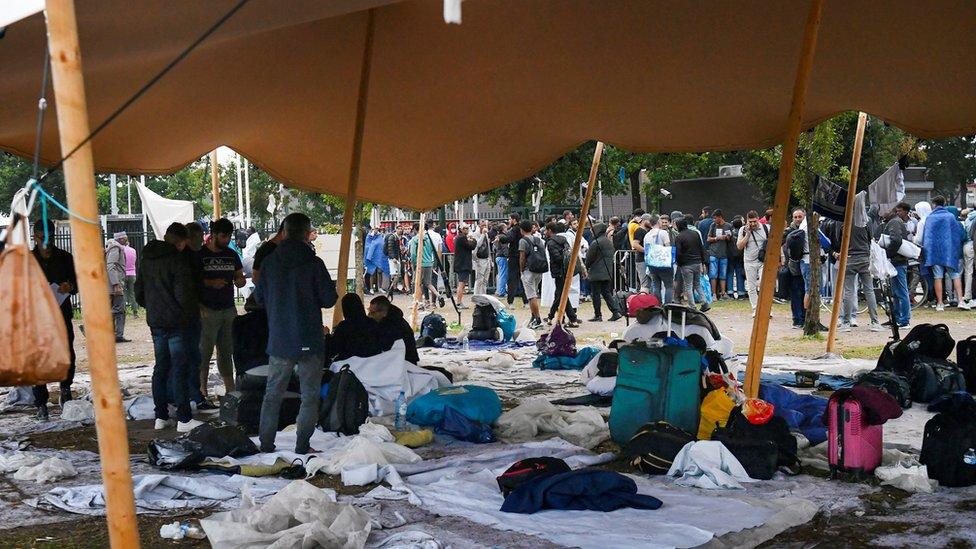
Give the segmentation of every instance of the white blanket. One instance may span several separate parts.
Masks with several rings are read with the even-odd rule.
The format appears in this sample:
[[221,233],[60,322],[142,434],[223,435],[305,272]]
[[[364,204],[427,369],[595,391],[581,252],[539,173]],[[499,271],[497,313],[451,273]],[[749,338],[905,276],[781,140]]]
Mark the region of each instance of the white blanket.
[[750,478],[743,467],[734,456],[720,441],[698,441],[686,444],[676,456],[670,469],[667,474],[670,477],[681,477],[675,482],[679,485],[706,489],[743,489],[742,483],[756,482]]
[[609,428],[601,413],[589,406],[574,412],[567,412],[561,410],[543,398],[533,397],[522,402],[519,406],[502,414],[496,422],[496,434],[503,440],[510,442],[522,442],[541,437],[547,438],[557,436],[571,443],[587,448],[593,448],[610,437]]
[[364,386],[369,394],[370,415],[380,416],[394,413],[396,400],[400,392],[404,392],[408,402],[414,398],[439,387],[451,384],[444,375],[438,372],[423,369],[406,361],[404,357],[405,349],[402,341],[397,341],[389,351],[370,357],[354,357],[332,363],[330,369],[337,373],[342,366],[349,365],[350,369]]

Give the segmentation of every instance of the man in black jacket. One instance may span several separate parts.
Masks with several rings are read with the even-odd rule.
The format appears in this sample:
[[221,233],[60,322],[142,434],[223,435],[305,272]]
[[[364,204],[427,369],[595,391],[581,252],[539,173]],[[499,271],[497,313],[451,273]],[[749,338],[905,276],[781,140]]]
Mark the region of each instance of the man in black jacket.
[[453,269],[457,277],[456,300],[457,306],[463,309],[468,307],[462,302],[467,286],[473,276],[474,272],[472,253],[476,246],[476,242],[474,238],[470,236],[470,229],[467,224],[461,223],[458,230],[458,234],[454,238],[454,254]]
[[155,240],[149,242],[143,249],[135,289],[137,303],[146,309],[146,317],[153,339],[156,362],[153,370],[152,389],[156,417],[155,429],[164,429],[173,425],[168,409],[169,401],[168,395],[171,375],[175,382],[172,392],[175,398],[177,410],[177,432],[188,432],[202,423],[192,419],[187,387],[187,357],[184,340],[185,329],[194,322],[197,313],[196,284],[189,266],[182,253],[187,245],[189,235],[185,225],[174,223],[167,228],[163,241]]
[[[74,333],[72,322],[73,311],[70,296],[77,293],[77,283],[72,254],[54,246],[55,222],[47,220],[47,242],[45,246],[45,224],[41,219],[34,223],[33,237],[35,244],[33,255],[44,273],[49,284],[56,284],[58,293],[64,296],[60,304],[60,308],[66,326],[70,360],[70,366],[66,378],[60,382],[60,403],[63,408],[64,403],[72,399],[71,388],[75,371],[76,354],[73,347]],[[48,420],[49,416],[47,405],[49,394],[46,384],[33,387],[33,393],[37,410],[37,418],[42,421]]]
[[615,321],[622,317],[619,307],[613,294],[612,283],[614,268],[614,247],[609,237],[606,225],[598,223],[594,226],[593,230],[595,237],[588,250],[584,261],[587,271],[587,277],[590,282],[594,311],[594,316],[590,321],[602,321],[601,298],[605,300],[612,314],[610,321]]
[[520,261],[519,248],[518,244],[522,237],[521,231],[519,226],[520,222],[520,215],[514,212],[509,215],[509,224],[507,232],[499,235],[498,238],[499,243],[508,245],[508,270],[507,293],[507,304],[512,305],[516,297],[521,296],[524,304],[528,304],[521,282]]
[[405,345],[405,359],[415,365],[420,361],[413,330],[404,318],[403,311],[398,307],[392,304],[386,296],[376,296],[370,302],[367,315],[378,323],[379,329],[379,337],[385,350],[389,350],[397,340],[402,340]]
[[[684,287],[684,294],[690,307],[694,307],[696,291],[700,293],[700,282],[702,273],[705,268],[704,264],[706,256],[701,237],[698,232],[690,228],[686,219],[681,219],[676,222],[679,233],[675,241],[677,267],[681,273]],[[702,303],[701,312],[706,312],[711,307],[706,303]]]

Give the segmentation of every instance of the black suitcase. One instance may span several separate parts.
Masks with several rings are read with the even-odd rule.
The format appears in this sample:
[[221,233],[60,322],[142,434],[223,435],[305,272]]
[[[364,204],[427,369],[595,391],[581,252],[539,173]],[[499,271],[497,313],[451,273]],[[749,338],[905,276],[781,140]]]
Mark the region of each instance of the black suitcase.
[[724,429],[718,429],[712,434],[712,439],[721,442],[737,459],[751,478],[759,480],[769,480],[773,478],[777,469],[779,450],[777,445],[772,440],[740,438],[734,436]]
[[957,365],[963,372],[965,379],[966,387],[969,392],[976,392],[976,336],[971,336],[958,342],[956,347],[957,361]]
[[[237,376],[236,381],[236,389],[240,391],[251,391],[264,392],[267,385],[268,370],[269,366],[266,364],[260,366],[256,366]],[[300,392],[300,385],[297,376],[293,373],[290,379],[287,387],[287,391],[298,393]]]
[[[253,434],[257,432],[260,421],[261,409],[264,395],[264,391],[233,391],[221,398],[219,414],[220,420],[230,425],[244,427],[248,434]],[[282,401],[282,406],[279,415],[279,421],[278,430],[296,422],[301,400],[299,393],[286,392]]]
[[925,426],[919,461],[926,466],[929,478],[936,480],[944,487],[958,487],[973,486],[976,482],[976,427],[969,416],[959,414],[942,413],[937,414],[927,422]]
[[269,330],[267,314],[265,310],[254,310],[243,315],[237,316],[234,320],[232,325],[233,343],[233,356],[236,376],[241,377],[249,370],[257,366],[268,364],[269,359],[266,351],[269,335]]

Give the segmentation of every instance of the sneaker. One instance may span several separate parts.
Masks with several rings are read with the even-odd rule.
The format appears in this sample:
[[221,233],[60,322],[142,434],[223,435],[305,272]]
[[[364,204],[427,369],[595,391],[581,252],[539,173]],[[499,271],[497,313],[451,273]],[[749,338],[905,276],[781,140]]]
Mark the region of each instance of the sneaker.
[[445,299],[443,296],[439,296],[438,299],[439,307],[445,307]]
[[115,340],[116,343],[126,343],[131,342],[131,340],[124,337],[117,337]]
[[936,311],[939,312],[944,312],[945,310],[945,306],[942,304],[938,304],[936,307]]
[[590,322],[601,322],[603,321],[602,317],[598,316],[595,316],[588,320]]
[[543,324],[541,320],[541,319],[536,318],[532,318],[527,325],[528,328],[534,330],[540,328]]
[[177,427],[177,432],[184,433],[190,432],[194,428],[203,424],[203,422],[198,420],[190,419],[189,421],[183,422],[178,422]]
[[857,318],[852,318],[850,322],[850,326],[853,327],[858,327],[859,325],[856,319]]
[[35,417],[38,421],[45,422],[49,420],[49,414],[48,410],[46,406],[39,406],[37,410]]
[[616,321],[622,318],[624,316],[618,313],[614,313],[609,319],[610,322]]
[[794,329],[803,329],[805,325],[801,324],[793,324],[792,327]]
[[958,306],[959,309],[967,310],[971,310],[972,309],[974,304],[971,300],[967,300],[959,303]]
[[197,410],[218,410],[219,406],[214,404],[210,401],[206,399],[196,405]]
[[574,320],[576,321],[570,320],[566,325],[567,328],[578,328],[580,325],[579,320]]
[[871,322],[869,326],[869,330],[872,332],[881,332],[885,329],[877,322]]
[[707,303],[704,303],[700,308],[700,310],[703,314],[704,313],[708,311],[711,309],[711,305]]
[[844,332],[852,332],[853,330],[853,323],[842,323],[839,327],[839,331]]
[[175,426],[175,420],[169,419],[160,419],[156,418],[154,425],[154,430],[161,430],[169,428]]

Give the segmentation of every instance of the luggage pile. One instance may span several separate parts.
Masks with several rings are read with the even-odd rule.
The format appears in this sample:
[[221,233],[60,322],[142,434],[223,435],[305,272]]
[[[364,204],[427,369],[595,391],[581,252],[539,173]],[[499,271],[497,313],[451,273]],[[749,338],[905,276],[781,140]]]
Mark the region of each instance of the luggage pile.
[[[960,391],[966,391],[967,386],[976,387],[976,340],[973,336],[957,345],[945,324],[918,324],[902,340],[889,342],[884,348],[874,371],[858,380],[858,384],[871,384],[888,392],[906,408],[911,406],[911,402],[930,403],[943,396]],[[957,350],[958,365],[949,359],[954,349]],[[907,398],[904,394],[904,388],[907,383],[909,394]],[[902,383],[892,376],[900,378]]]

